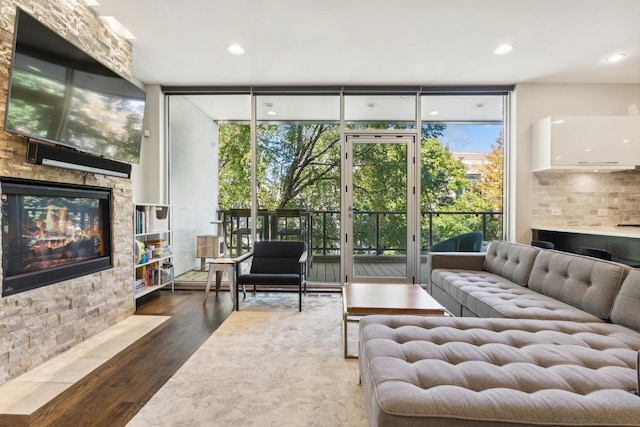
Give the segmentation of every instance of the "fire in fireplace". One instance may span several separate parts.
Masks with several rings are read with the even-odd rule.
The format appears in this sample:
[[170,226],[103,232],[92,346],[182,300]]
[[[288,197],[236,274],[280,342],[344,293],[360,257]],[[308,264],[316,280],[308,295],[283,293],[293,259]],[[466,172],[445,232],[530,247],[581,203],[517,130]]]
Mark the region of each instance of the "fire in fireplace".
[[6,296],[106,269],[112,267],[111,248],[111,192],[110,188],[71,185],[51,182],[45,182],[2,177],[0,181],[2,188],[2,242],[3,286],[2,295]]

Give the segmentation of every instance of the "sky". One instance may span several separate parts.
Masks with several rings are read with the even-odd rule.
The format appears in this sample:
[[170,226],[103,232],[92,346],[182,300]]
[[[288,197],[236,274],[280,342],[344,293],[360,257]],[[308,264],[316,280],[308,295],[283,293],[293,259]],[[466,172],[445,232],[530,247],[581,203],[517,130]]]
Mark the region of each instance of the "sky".
[[446,128],[444,132],[444,136],[439,138],[440,141],[449,145],[451,151],[460,152],[460,151],[475,152],[491,152],[491,144],[494,144],[499,135],[502,128],[502,124],[447,124]]

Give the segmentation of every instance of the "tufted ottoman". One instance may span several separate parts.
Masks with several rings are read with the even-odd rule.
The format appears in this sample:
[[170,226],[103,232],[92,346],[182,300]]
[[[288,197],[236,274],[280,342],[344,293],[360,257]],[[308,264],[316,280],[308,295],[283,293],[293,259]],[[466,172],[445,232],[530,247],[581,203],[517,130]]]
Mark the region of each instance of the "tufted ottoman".
[[359,365],[367,416],[371,426],[611,426],[640,426],[640,397],[630,392],[636,389],[636,367],[637,353],[640,348],[640,333],[624,326],[603,322],[585,323],[581,322],[523,319],[433,318],[413,316],[370,316],[360,320]]

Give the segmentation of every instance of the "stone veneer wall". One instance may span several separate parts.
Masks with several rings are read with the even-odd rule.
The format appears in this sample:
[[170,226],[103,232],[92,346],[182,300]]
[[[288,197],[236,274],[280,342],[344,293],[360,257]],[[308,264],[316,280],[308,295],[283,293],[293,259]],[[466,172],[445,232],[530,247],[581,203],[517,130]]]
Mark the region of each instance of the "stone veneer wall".
[[[620,223],[640,223],[640,169],[630,171],[603,173],[554,173],[534,174],[532,195],[533,199],[533,225],[563,226],[614,226]],[[561,209],[561,216],[551,216],[551,209]],[[606,209],[606,216],[598,215],[598,209]]]
[[[2,128],[0,132],[0,176],[6,176],[113,188],[113,208],[112,241],[114,253],[113,268],[92,274],[0,299],[0,385],[23,373],[132,314],[134,310],[132,271],[133,267],[132,238],[133,201],[131,180],[71,171],[26,163],[26,139],[5,132]],[[4,119],[16,5],[20,7],[121,75],[131,78],[131,45],[127,40],[115,35],[82,0],[0,0],[0,124]]]

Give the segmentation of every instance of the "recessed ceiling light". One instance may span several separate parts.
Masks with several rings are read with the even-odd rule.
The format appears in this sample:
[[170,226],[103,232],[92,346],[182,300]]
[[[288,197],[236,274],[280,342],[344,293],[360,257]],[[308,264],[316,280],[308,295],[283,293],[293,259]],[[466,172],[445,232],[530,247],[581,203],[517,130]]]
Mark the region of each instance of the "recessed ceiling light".
[[617,53],[612,55],[607,58],[607,62],[614,63],[618,62],[624,59],[627,56],[623,53]]
[[274,111],[268,111],[267,113],[268,115],[273,116],[277,115],[278,114]]
[[509,52],[513,50],[514,46],[511,44],[503,44],[499,46],[494,50],[494,53],[499,55],[508,53]]
[[438,112],[440,111],[434,110],[428,113],[430,114],[428,115],[433,116],[437,116],[441,113]]
[[237,55],[241,55],[245,53],[245,49],[239,44],[235,44],[235,43],[227,46],[227,50],[231,53]]

